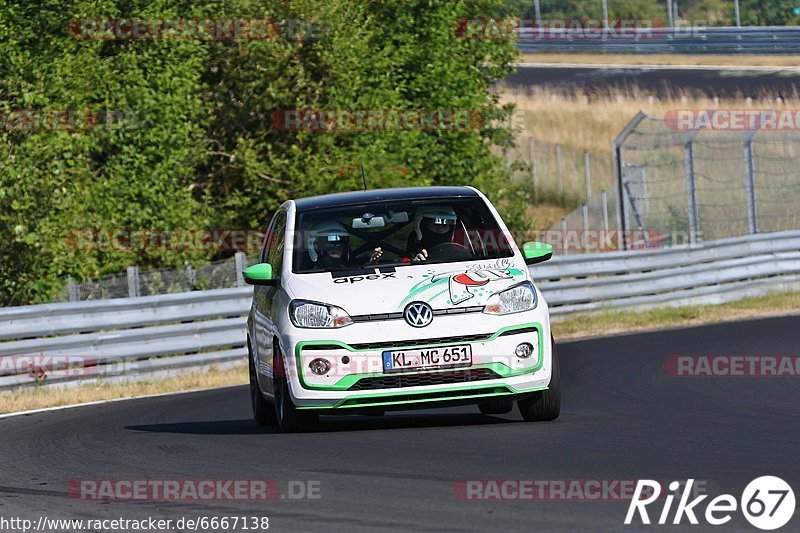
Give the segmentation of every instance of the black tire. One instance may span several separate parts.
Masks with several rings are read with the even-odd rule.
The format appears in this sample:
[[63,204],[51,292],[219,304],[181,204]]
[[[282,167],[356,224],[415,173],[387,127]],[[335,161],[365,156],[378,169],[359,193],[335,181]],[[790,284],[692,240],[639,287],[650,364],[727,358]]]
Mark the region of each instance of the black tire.
[[482,403],[478,405],[479,409],[482,414],[489,415],[493,415],[506,414],[512,411],[513,407],[513,402],[509,401],[494,401],[492,402]]
[[536,421],[551,421],[556,419],[560,416],[561,398],[561,391],[560,368],[555,343],[551,336],[552,356],[553,365],[551,379],[547,390],[535,392],[529,397],[517,402],[520,413],[525,421],[531,422]]
[[248,342],[249,374],[251,402],[254,419],[259,426],[267,426],[276,424],[275,411],[274,407],[266,400],[261,390],[257,380],[255,367],[252,352],[249,341]]
[[274,414],[280,431],[286,433],[303,431],[311,428],[318,423],[319,418],[318,414],[310,413],[306,413],[296,408],[291,398],[282,355],[276,345],[274,350],[273,369],[273,374],[275,397],[275,405]]

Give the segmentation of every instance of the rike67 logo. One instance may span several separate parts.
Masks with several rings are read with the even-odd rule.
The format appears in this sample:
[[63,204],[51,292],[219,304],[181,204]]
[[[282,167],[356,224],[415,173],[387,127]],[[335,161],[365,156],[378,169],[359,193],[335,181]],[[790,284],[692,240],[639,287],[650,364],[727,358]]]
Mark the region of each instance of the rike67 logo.
[[[671,482],[668,487],[669,491],[663,501],[663,506],[657,520],[657,524],[664,525],[669,521],[674,500],[678,498],[671,524],[679,525],[685,516],[690,524],[698,525],[698,515],[711,525],[722,525],[731,521],[738,506],[748,523],[761,530],[775,530],[787,524],[791,519],[795,511],[795,495],[790,485],[780,478],[772,476],[762,476],[751,481],[744,490],[739,500],[729,494],[718,495],[706,503],[704,513],[700,512],[701,504],[709,495],[698,495],[690,501],[694,479],[688,479],[682,492],[677,493],[684,484],[677,481]],[[647,506],[662,498],[661,484],[654,480],[638,480],[624,523],[628,525],[632,524],[637,513],[642,524],[649,525],[651,521]]]

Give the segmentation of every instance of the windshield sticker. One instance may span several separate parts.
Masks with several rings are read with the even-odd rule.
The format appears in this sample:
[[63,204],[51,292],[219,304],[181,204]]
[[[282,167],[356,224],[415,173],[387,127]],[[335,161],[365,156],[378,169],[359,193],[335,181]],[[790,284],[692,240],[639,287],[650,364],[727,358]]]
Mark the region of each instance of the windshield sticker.
[[341,278],[381,279],[388,278],[394,278],[394,274],[397,270],[393,267],[374,267],[372,268],[365,268],[344,270],[334,271],[330,272],[331,278],[333,278],[335,283],[345,283],[349,280],[345,279],[340,281]]
[[344,283],[348,283],[352,284],[361,281],[369,280],[390,279],[398,279],[395,277],[395,273],[383,273],[381,274],[372,274],[364,276],[358,276],[340,277],[333,280],[333,283],[339,284]]

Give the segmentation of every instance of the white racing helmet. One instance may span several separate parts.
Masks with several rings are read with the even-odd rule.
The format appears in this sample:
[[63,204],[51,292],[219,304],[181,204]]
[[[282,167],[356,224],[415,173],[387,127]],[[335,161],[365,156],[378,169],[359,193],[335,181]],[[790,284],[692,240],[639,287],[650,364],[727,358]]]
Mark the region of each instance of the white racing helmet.
[[336,221],[327,221],[320,224],[311,231],[306,242],[308,253],[313,262],[318,262],[318,255],[314,245],[318,242],[322,241],[333,242],[343,242],[345,246],[345,259],[349,252],[349,240],[350,236],[344,225]]
[[457,221],[457,216],[454,210],[450,207],[444,206],[446,207],[429,207],[421,208],[417,213],[415,219],[415,230],[417,241],[422,241],[422,223],[423,219],[431,219],[438,224],[446,224],[451,226],[455,226]]

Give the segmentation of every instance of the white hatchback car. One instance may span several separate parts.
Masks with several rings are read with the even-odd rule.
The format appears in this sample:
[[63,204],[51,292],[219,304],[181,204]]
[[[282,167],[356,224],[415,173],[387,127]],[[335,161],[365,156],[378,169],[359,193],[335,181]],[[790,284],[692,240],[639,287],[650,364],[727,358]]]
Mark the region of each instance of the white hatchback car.
[[255,287],[247,328],[252,406],[258,424],[276,424],[284,431],[296,431],[317,422],[319,414],[361,413],[378,414],[391,410],[477,404],[483,414],[509,413],[515,400],[524,420],[554,420],[560,413],[560,369],[551,335],[547,304],[531,279],[527,266],[551,258],[553,248],[543,243],[526,243],[520,251],[492,204],[476,189],[469,187],[418,187],[334,194],[286,201],[271,220],[259,262],[243,271],[244,279]]

